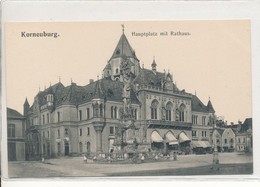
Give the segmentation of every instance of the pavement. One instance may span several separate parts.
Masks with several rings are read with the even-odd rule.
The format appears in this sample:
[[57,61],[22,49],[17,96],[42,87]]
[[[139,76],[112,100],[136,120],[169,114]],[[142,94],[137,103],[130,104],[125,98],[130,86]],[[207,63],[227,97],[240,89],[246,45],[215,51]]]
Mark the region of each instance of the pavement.
[[[213,156],[212,154],[208,154],[204,155],[179,155],[177,161],[155,161],[150,163],[134,164],[106,164],[88,163],[84,163],[83,157],[65,157],[54,159],[50,159],[43,163],[39,161],[23,161],[9,162],[9,177],[27,178],[50,177],[64,177],[75,176],[96,177],[112,175],[114,173],[127,173],[151,171],[172,169],[189,168],[200,167],[207,166],[212,164]],[[251,153],[250,155],[243,153],[234,152],[232,153],[220,153],[219,156],[220,164],[244,164],[253,162],[253,157]]]

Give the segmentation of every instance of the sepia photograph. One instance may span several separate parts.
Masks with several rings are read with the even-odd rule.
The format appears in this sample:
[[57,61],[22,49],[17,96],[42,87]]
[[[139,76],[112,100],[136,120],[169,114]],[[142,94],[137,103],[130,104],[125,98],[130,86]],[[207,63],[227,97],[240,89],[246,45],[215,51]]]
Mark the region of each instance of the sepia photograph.
[[6,89],[7,120],[8,178],[80,177],[173,176],[216,175],[250,175],[254,173],[253,163],[252,90],[250,20],[181,20],[179,21],[103,21],[81,22],[8,22],[5,25]]

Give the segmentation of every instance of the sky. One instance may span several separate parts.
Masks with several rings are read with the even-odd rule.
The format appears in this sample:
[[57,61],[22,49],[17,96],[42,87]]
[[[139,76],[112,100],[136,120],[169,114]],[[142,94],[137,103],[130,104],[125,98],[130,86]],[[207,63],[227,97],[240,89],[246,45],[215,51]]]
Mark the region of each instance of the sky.
[[[173,81],[177,83],[177,87],[198,96],[206,106],[209,97],[218,116],[222,116],[229,122],[243,121],[248,117],[252,117],[252,107],[250,31],[250,22],[246,20],[234,20],[230,21],[152,21],[98,22],[50,22],[28,23],[6,23],[6,78],[7,106],[23,113],[23,104],[27,96],[30,106],[38,91],[48,87],[58,82],[60,77],[62,83],[66,86],[70,84],[71,80],[78,85],[85,85],[89,83],[89,79],[97,80],[97,76],[102,77],[102,71],[112,55],[122,33],[122,23],[125,28],[125,34],[130,44],[135,51],[141,66],[150,69],[154,57],[157,64],[157,70],[162,72],[166,70],[173,74]],[[34,32],[58,32],[59,38],[22,37],[21,32],[29,33]],[[171,31],[178,32],[178,31],[191,33],[187,36],[177,36],[169,35]],[[157,36],[134,36],[132,33],[157,33]],[[167,36],[160,35],[161,32],[168,32]]]

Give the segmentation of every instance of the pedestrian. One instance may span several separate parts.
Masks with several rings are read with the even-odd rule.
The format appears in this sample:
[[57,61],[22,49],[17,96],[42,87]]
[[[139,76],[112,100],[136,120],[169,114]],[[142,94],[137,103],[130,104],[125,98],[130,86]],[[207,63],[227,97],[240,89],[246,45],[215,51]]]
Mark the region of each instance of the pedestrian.
[[83,158],[85,164],[86,162],[87,164],[87,158],[85,154]]

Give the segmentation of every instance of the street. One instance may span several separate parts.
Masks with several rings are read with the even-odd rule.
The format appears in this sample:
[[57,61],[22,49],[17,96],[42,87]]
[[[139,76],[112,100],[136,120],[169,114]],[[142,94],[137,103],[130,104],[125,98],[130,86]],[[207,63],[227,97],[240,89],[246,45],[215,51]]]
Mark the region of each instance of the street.
[[35,178],[48,177],[82,176],[90,177],[99,176],[144,176],[183,175],[196,175],[235,174],[250,174],[253,170],[253,158],[251,153],[250,155],[243,153],[234,152],[234,153],[219,153],[220,167],[220,171],[211,171],[210,169],[212,162],[212,154],[202,155],[179,155],[177,161],[156,161],[148,163],[136,164],[128,164],[108,163],[104,164],[90,163],[84,163],[83,157],[65,157],[54,159],[50,159],[43,163],[39,161],[25,161],[9,162],[9,177]]

